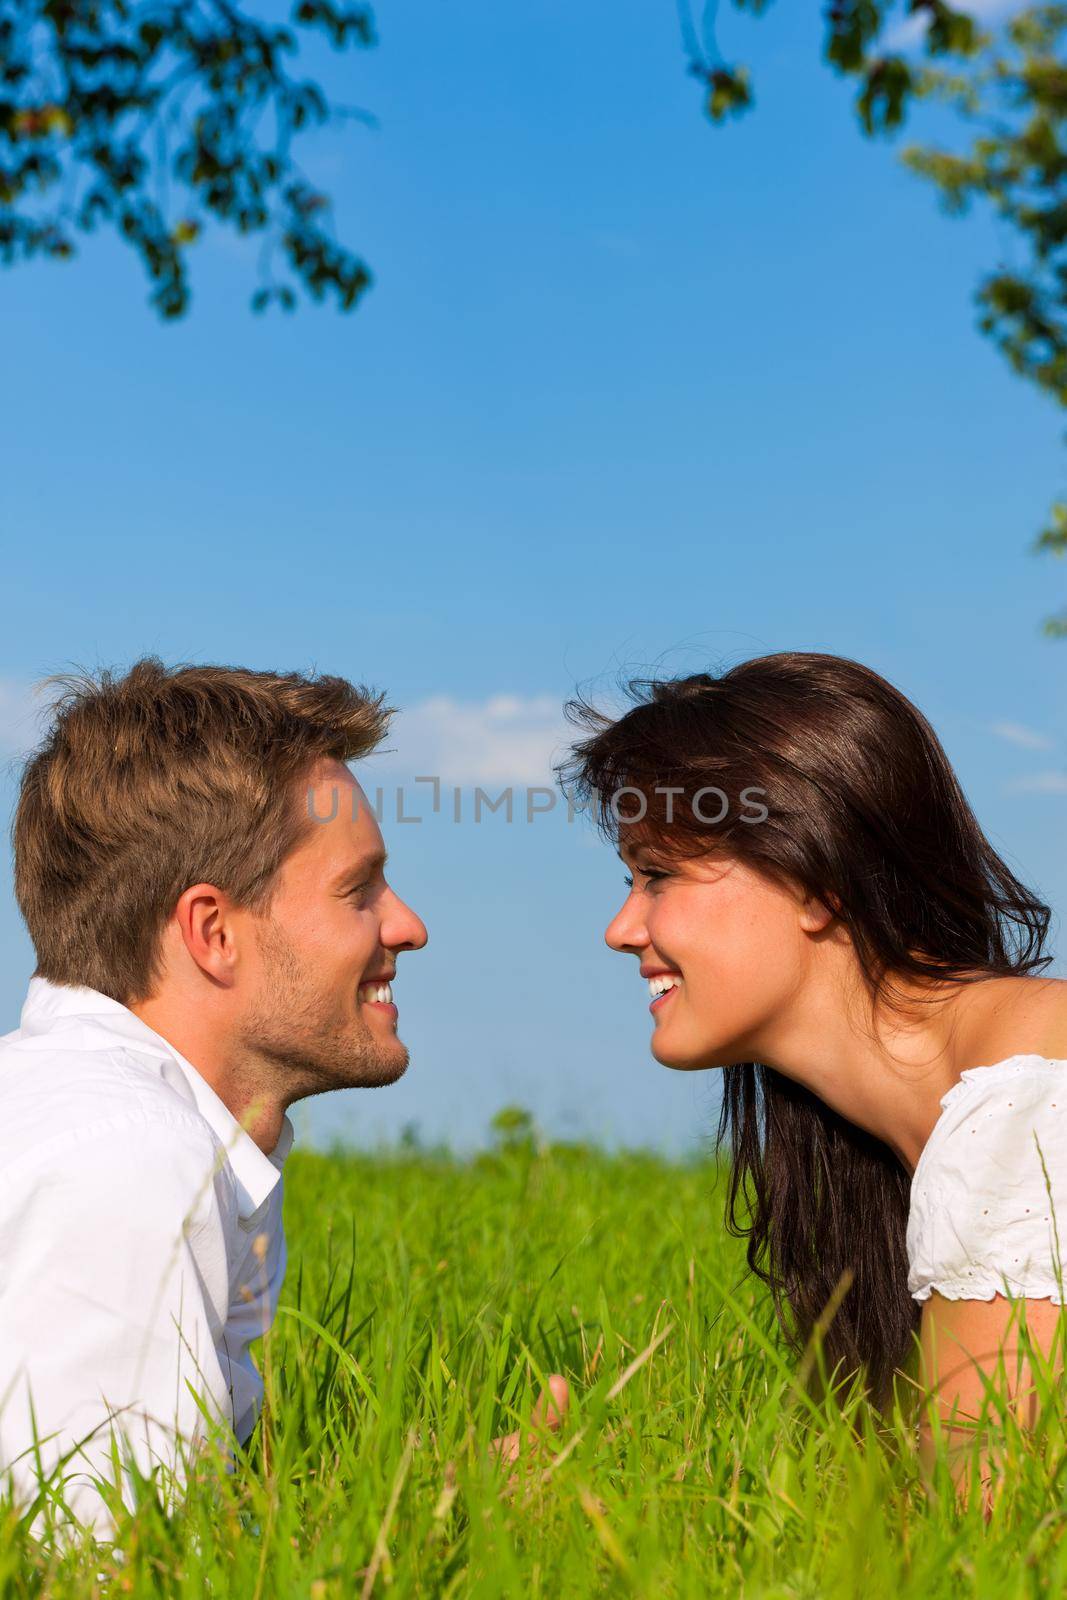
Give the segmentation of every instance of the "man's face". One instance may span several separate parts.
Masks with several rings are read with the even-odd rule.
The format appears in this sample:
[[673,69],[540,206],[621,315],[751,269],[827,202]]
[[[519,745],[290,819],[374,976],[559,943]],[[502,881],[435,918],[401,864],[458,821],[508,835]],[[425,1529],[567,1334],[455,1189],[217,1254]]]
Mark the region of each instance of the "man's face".
[[409,1054],[397,1035],[397,1010],[390,987],[399,951],[423,947],[428,937],[423,923],[391,890],[384,875],[385,851],[381,831],[362,790],[343,763],[330,760],[316,766],[299,798],[314,817],[309,834],[283,863],[267,916],[243,913],[253,937],[248,972],[253,988],[241,1031],[241,1042],[249,1054],[283,1068],[290,1098],[341,1087],[385,1085],[398,1079],[406,1069]]

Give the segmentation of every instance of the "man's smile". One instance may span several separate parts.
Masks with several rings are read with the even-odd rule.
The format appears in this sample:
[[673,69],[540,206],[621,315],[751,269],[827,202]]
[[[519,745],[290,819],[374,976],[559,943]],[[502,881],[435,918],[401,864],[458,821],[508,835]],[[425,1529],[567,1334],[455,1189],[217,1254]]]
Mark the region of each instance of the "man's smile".
[[391,974],[366,981],[359,986],[357,993],[358,1002],[362,1006],[368,1006],[388,1014],[396,1020],[399,1012],[392,999]]

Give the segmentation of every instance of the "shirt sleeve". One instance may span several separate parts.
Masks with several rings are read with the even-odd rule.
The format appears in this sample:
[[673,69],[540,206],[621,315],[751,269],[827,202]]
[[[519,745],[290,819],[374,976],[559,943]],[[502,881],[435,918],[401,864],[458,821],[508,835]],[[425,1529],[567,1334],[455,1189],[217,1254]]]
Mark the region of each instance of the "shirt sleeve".
[[128,1118],[103,1130],[83,1130],[76,1144],[19,1176],[16,1201],[5,1206],[2,1241],[6,1275],[0,1289],[0,1456],[31,1499],[39,1489],[34,1435],[47,1473],[69,1454],[60,1472],[64,1502],[77,1518],[105,1537],[111,1521],[92,1477],[116,1483],[112,1438],[125,1462],[119,1484],[126,1504],[133,1505],[134,1483],[129,1457],[145,1475],[162,1463],[165,1481],[182,1484],[189,1455],[209,1432],[199,1399],[213,1422],[232,1423],[228,1378],[217,1352],[230,1298],[224,1189],[218,1182],[219,1154],[210,1132],[189,1120],[175,1118],[162,1122]]
[[914,1175],[908,1229],[909,1290],[915,1300],[925,1301],[935,1292],[949,1299],[991,1300],[997,1294],[1018,1298],[1046,1298],[1062,1304],[1067,1230],[1067,1063],[1028,1058],[1027,1062],[971,1070],[945,1100],[945,1110]]

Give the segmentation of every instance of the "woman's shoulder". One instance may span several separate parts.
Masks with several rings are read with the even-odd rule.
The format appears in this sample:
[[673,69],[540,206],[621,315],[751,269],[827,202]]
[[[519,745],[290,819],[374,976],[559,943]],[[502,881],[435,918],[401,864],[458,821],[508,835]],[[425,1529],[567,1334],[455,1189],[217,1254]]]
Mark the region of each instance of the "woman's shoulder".
[[1063,1266],[1056,1240],[1056,1225],[1067,1243],[1067,1057],[1048,1057],[1028,1052],[965,1070],[941,1101],[942,1110],[913,1175],[908,1231],[909,1287],[915,1299],[925,1299],[935,1290],[949,1298],[989,1299],[1008,1285],[1011,1293],[1059,1298],[1057,1279]]
[[1067,1058],[1049,1058],[1025,1052],[991,1064],[965,1069],[957,1083],[941,1098],[941,1113],[916,1166],[912,1187],[912,1201],[926,1187],[956,1183],[969,1187],[988,1183],[1039,1164],[1038,1147],[1045,1144],[1062,1159],[1067,1159]]
[[998,1065],[1031,1055],[1051,1061],[1067,1060],[1067,979],[1027,975],[986,978],[967,986],[960,997],[954,1045],[958,1061]]
[[[959,1079],[940,1100],[941,1113],[916,1167],[916,1175],[931,1156],[972,1162],[974,1154],[966,1139],[976,1139],[975,1151],[1023,1136],[1028,1116],[1067,1110],[1067,1057],[1047,1057],[1032,1053],[1020,1053],[996,1062],[964,1069]],[[952,1135],[965,1134],[963,1147],[952,1142]],[[1059,1117],[1049,1119],[1058,1125]]]

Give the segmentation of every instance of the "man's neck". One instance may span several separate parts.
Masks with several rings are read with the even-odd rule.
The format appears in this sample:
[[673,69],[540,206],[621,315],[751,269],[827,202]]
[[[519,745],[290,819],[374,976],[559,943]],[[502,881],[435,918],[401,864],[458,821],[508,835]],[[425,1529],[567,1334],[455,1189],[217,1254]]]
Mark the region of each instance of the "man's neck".
[[190,1063],[264,1153],[272,1153],[282,1132],[286,1104],[278,1093],[269,1091],[255,1071],[252,1063],[242,1059],[225,1022],[209,1004],[163,991],[128,1008]]

